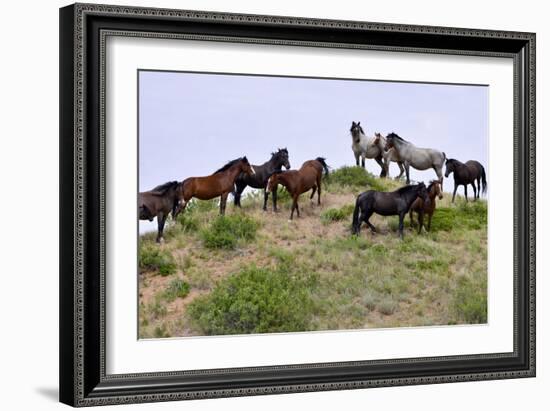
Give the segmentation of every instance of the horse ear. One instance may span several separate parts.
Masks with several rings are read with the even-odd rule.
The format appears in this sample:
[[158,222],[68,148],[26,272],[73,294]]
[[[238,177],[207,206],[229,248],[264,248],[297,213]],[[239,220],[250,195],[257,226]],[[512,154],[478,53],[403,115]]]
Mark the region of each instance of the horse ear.
[[360,124],[360,120],[357,124],[358,127]]

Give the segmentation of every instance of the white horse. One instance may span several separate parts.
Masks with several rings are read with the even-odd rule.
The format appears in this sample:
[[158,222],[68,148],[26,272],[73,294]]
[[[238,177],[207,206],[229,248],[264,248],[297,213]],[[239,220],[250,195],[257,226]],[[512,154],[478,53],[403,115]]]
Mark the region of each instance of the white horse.
[[382,160],[383,149],[374,144],[374,137],[367,137],[359,123],[361,122],[355,123],[353,120],[350,130],[352,138],[352,150],[353,150],[356,162],[356,166],[359,166],[359,158],[361,158],[361,166],[365,169],[365,158],[374,158],[381,168],[380,177],[386,177],[386,169]]
[[435,171],[440,182],[443,183],[443,174],[442,170],[446,157],[445,153],[431,148],[420,148],[409,142],[392,132],[386,136],[386,141],[385,150],[395,149],[398,156],[404,165],[406,173],[406,184],[410,184],[409,171],[410,166],[418,170],[425,170],[431,168]]
[[387,151],[385,150],[386,142],[386,138],[380,134],[381,133],[376,132],[374,137],[373,144],[379,147],[381,151],[384,163],[386,177],[390,176],[389,170],[390,162],[396,162],[400,170],[400,174],[396,178],[397,180],[401,178],[405,171],[403,164],[398,155],[396,150],[392,148]]

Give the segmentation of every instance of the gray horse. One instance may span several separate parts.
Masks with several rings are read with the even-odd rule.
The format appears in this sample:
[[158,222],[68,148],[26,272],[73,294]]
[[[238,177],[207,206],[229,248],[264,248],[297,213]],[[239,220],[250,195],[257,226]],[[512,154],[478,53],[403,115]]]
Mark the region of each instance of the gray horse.
[[410,184],[409,167],[411,166],[418,170],[426,170],[430,168],[433,168],[440,182],[443,183],[443,167],[446,157],[445,153],[431,148],[420,148],[409,142],[392,132],[386,136],[386,143],[385,150],[395,149],[398,156],[404,165],[406,174],[406,184]]
[[376,132],[374,137],[373,144],[379,147],[382,153],[384,164],[386,176],[389,177],[390,175],[389,170],[390,162],[396,162],[400,170],[400,172],[396,179],[400,179],[405,172],[402,161],[400,159],[395,149],[391,149],[387,151],[385,149],[386,142],[386,138],[380,134],[381,133]]
[[380,177],[386,177],[386,169],[383,162],[382,157],[383,150],[378,146],[373,144],[374,140],[374,137],[367,137],[364,132],[359,122],[355,123],[353,120],[350,130],[352,137],[352,150],[353,150],[356,162],[356,166],[359,166],[359,158],[361,158],[361,166],[365,169],[365,158],[374,158],[381,168]]

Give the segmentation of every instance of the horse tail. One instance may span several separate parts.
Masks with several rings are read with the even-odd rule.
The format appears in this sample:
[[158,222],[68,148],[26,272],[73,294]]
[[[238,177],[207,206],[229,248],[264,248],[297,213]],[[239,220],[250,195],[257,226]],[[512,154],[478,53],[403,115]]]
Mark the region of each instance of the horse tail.
[[446,153],[444,152],[442,152],[444,161],[447,159]]
[[325,172],[325,175],[328,176],[329,172],[329,168],[325,160],[326,160],[325,158],[321,157],[317,157],[316,160],[321,163],[322,166]]
[[357,196],[355,207],[353,212],[352,229],[352,234],[358,234],[359,232],[360,221],[359,220],[360,206],[360,202],[359,200],[361,196]]
[[487,189],[487,185],[485,169],[484,169],[483,165],[480,165],[481,169],[482,187],[483,194],[485,194]]

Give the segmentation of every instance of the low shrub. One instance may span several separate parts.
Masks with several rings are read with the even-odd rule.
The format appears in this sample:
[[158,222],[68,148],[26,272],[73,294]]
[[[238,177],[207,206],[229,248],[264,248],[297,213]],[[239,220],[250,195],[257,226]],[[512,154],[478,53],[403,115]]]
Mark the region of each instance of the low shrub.
[[175,273],[177,268],[176,262],[173,257],[168,251],[164,250],[157,244],[144,243],[140,246],[139,253],[139,268],[140,272],[149,271],[157,271],[160,275],[165,276]]
[[386,191],[384,183],[378,178],[361,167],[351,167],[346,166],[339,168],[330,173],[327,183],[332,186],[337,185],[348,187],[354,187],[364,189],[371,189],[381,191]]
[[487,226],[487,204],[483,201],[479,201],[474,203],[462,203],[455,207],[442,207],[436,209],[433,216],[431,229],[434,231],[451,231],[457,229],[479,230]]
[[250,241],[254,239],[259,225],[255,220],[245,215],[236,214],[229,216],[217,216],[209,226],[201,231],[201,236],[205,247],[212,249],[234,249],[242,241]]
[[354,204],[349,204],[343,206],[339,208],[333,208],[323,211],[320,216],[321,220],[324,224],[328,224],[332,222],[341,221],[349,218],[353,212],[354,208]]
[[311,321],[313,306],[310,292],[316,283],[316,278],[312,275],[304,276],[294,275],[290,270],[282,268],[275,270],[250,266],[231,276],[226,278],[219,283],[210,294],[195,299],[188,307],[188,312],[194,325],[199,328],[207,335],[282,332],[303,331],[311,329]]
[[469,324],[482,324],[487,322],[487,280],[486,275],[479,275],[479,278],[472,278],[464,276],[459,277],[457,281],[457,286],[453,292],[452,305],[458,318]]
[[184,281],[184,280],[180,278],[176,278],[170,282],[167,288],[164,292],[163,295],[166,300],[170,302],[175,300],[177,298],[185,298],[189,294],[190,288],[189,284]]

